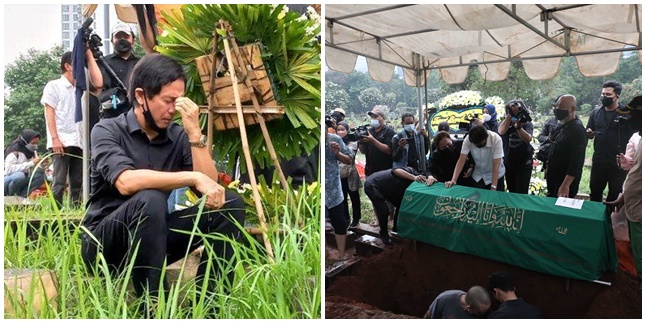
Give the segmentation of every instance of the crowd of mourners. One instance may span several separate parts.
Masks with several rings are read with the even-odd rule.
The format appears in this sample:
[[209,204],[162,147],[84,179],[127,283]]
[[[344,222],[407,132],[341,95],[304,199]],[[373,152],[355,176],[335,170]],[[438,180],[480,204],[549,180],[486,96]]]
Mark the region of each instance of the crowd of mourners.
[[[606,81],[601,88],[600,103],[590,114],[585,126],[577,114],[577,101],[574,95],[564,94],[555,98],[552,105],[553,116],[545,122],[537,139],[540,145],[533,146],[534,130],[530,110],[522,100],[510,100],[505,106],[505,116],[498,117],[495,106],[488,104],[483,107],[481,118],[475,118],[462,138],[447,122],[440,123],[433,137],[429,137],[423,121],[419,123],[411,113],[401,114],[401,130],[397,131],[386,123],[386,114],[378,107],[367,113],[371,120],[368,132],[357,136],[345,120],[345,112],[338,108],[331,113],[335,122],[329,125],[325,141],[325,196],[326,216],[335,235],[337,249],[330,256],[337,259],[347,258],[344,245],[347,231],[357,228],[361,220],[360,191],[362,186],[373,207],[378,222],[381,241],[386,245],[393,244],[391,236],[397,234],[398,210],[408,186],[415,181],[429,185],[439,182],[447,188],[458,185],[503,192],[528,194],[535,158],[542,161],[548,196],[574,198],[578,195],[588,140],[594,140],[594,148],[590,176],[590,201],[605,202],[609,212],[623,212],[628,220],[632,252],[641,282],[641,96],[635,97],[626,105],[619,102],[623,85],[614,81]],[[442,297],[460,300],[461,307],[465,308],[464,298],[474,300],[479,291],[452,291]],[[358,152],[365,154],[365,181],[361,180],[355,161]],[[431,306],[429,316],[442,317],[435,306]],[[388,229],[391,218],[393,222],[390,233]],[[604,200],[603,193],[607,186],[608,192]],[[485,312],[479,309],[468,313]],[[506,292],[510,283],[505,283]]]

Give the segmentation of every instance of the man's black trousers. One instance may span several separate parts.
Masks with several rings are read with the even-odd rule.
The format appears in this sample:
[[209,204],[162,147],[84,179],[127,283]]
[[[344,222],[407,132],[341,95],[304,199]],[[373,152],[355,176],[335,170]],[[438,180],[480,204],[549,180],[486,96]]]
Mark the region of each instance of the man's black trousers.
[[[133,284],[137,295],[142,296],[147,285],[152,296],[158,296],[162,267],[165,260],[168,265],[184,257],[189,249],[194,250],[204,243],[210,245],[218,257],[227,262],[231,259],[233,252],[231,244],[219,239],[208,239],[204,242],[199,235],[195,235],[189,248],[190,234],[176,231],[192,232],[197,219],[198,205],[168,214],[167,208],[167,193],[156,190],[142,190],[134,195],[117,209],[103,219],[91,232],[100,243],[104,257],[113,274],[124,270],[134,256],[134,267],[132,273]],[[245,214],[243,200],[234,192],[226,191],[226,203],[220,210],[212,211],[204,209],[197,224],[198,232],[205,233],[219,233],[234,239],[240,239],[241,233],[235,222],[243,226]],[[94,268],[98,249],[96,243],[84,233],[82,244],[82,255],[85,262],[90,268]],[[210,283],[214,276],[226,274],[231,284],[233,272],[223,273],[220,264],[213,262],[209,282],[210,291],[215,287]],[[207,268],[208,253],[206,249],[202,254],[201,261],[197,273],[198,282],[203,279]],[[166,282],[163,281],[164,292],[168,290]]]

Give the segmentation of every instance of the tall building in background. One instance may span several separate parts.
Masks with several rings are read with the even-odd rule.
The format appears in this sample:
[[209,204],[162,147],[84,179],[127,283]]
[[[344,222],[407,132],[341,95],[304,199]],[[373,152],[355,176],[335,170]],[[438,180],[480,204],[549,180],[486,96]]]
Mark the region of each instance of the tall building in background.
[[77,30],[81,25],[83,21],[82,12],[82,5],[78,4],[61,4],[62,30],[62,45],[65,51],[71,51],[73,47],[73,43],[75,35]]

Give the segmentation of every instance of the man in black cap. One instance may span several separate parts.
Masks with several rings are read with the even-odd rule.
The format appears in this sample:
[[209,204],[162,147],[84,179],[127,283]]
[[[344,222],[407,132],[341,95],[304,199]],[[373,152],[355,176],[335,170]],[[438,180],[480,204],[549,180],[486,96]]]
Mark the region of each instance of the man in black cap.
[[[139,57],[135,56],[133,52],[135,41],[135,34],[132,28],[127,24],[120,22],[112,28],[111,35],[111,41],[114,47],[114,53],[105,56],[104,61],[115,73],[119,80],[117,80],[109,74],[105,68],[101,66],[94,68],[96,64],[93,59],[88,62],[89,78],[91,85],[91,93],[95,95],[103,105],[110,101],[111,92],[107,91],[119,87],[119,81],[121,81],[125,87],[128,87],[131,73],[134,67],[139,60]],[[130,104],[123,104],[107,109],[103,109],[103,115],[107,118],[115,117],[129,110]]]
[[539,319],[543,317],[539,308],[533,305],[527,303],[520,298],[518,298],[515,292],[515,287],[509,273],[505,272],[493,272],[488,279],[488,289],[493,295],[500,305],[496,311],[490,313],[487,318],[492,319]]

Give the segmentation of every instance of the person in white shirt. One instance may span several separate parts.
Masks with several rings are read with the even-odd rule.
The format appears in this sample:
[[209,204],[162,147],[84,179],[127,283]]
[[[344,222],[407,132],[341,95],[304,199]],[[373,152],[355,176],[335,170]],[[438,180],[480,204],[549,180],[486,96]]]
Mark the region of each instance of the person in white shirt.
[[475,164],[471,177],[474,183],[473,187],[492,190],[505,191],[504,182],[505,168],[501,160],[504,156],[502,139],[497,133],[487,130],[482,124],[469,129],[469,134],[465,137],[457,164],[451,181],[445,182],[445,186],[448,188],[455,184],[465,163],[468,154],[471,153]]
[[80,205],[82,196],[82,177],[83,173],[81,139],[79,124],[75,122],[75,91],[72,64],[72,52],[65,52],[61,60],[61,78],[48,82],[43,91],[41,102],[45,108],[45,115],[47,127],[47,149],[51,149],[54,169],[52,188],[54,198],[59,208],[63,205],[63,194],[67,185],[67,179],[69,175],[71,201],[73,206]]
[[32,129],[24,129],[15,141],[10,143],[5,151],[4,186],[4,196],[20,196],[25,198],[33,191],[38,188],[43,184],[45,177],[43,168],[35,166],[39,165],[40,159],[37,155],[36,151],[40,138],[40,134]]

